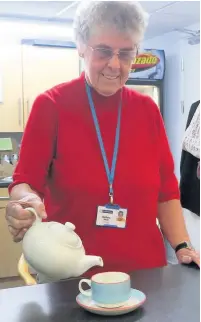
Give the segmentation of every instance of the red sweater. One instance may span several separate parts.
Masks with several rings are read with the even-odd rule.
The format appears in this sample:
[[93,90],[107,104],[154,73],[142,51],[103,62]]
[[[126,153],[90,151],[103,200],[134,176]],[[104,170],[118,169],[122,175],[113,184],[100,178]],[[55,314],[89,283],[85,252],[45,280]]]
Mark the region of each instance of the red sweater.
[[[96,220],[97,206],[108,204],[108,182],[85,89],[83,73],[80,78],[57,86],[38,96],[34,103],[23,137],[22,141],[19,161],[13,177],[14,181],[10,188],[19,183],[27,183],[44,198],[46,209],[48,216],[48,221],[71,222],[76,226],[76,231],[81,238],[87,254],[102,256],[104,263],[104,268],[93,269],[85,275],[90,275],[95,272],[111,270],[130,272],[135,269],[157,267],[166,265],[166,255],[162,236],[156,224],[158,202],[179,198],[178,184],[174,172],[173,162],[159,109],[150,98],[126,87],[123,88],[122,98],[123,100],[119,149],[114,182],[114,201],[122,207],[128,209],[127,218],[127,225],[125,229],[104,228],[96,226]],[[118,105],[120,97],[120,91],[110,97],[103,97],[92,90],[93,98],[110,168],[111,166],[117,120]],[[52,176],[48,176],[48,169],[52,159],[55,142],[57,140],[56,157],[53,163]]]

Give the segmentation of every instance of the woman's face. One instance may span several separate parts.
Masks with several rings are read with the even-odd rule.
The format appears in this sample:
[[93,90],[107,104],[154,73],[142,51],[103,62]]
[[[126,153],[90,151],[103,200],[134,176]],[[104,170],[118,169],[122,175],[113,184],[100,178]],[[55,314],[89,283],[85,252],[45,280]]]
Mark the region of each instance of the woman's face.
[[109,96],[114,94],[124,85],[128,78],[132,62],[137,52],[137,44],[132,37],[119,32],[116,30],[102,30],[97,34],[91,37],[82,54],[84,58],[86,78],[89,84],[99,93],[105,96]]

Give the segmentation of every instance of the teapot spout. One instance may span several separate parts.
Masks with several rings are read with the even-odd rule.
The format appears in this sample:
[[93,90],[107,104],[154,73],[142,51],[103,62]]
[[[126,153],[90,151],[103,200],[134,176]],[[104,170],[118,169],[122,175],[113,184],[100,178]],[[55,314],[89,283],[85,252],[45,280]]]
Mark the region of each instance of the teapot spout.
[[75,273],[77,273],[75,277],[80,276],[90,269],[91,268],[95,266],[99,266],[103,267],[104,265],[102,258],[98,256],[94,256],[86,255],[84,258],[79,261],[79,265]]

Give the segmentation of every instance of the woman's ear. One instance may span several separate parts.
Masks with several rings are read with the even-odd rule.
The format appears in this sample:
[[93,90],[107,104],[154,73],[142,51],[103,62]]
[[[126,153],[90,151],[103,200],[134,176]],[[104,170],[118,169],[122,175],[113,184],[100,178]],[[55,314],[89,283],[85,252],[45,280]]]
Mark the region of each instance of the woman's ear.
[[86,49],[86,45],[82,44],[78,43],[80,44],[77,44],[77,48],[79,56],[82,58],[84,57],[84,53]]

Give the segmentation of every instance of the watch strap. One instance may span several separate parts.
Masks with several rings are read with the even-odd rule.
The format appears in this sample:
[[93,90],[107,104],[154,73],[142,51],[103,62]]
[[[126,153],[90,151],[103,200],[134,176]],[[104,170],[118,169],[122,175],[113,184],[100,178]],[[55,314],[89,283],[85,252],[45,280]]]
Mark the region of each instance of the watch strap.
[[193,249],[193,247],[190,242],[185,242],[187,241],[183,242],[179,244],[175,247],[175,252],[177,252],[182,249],[186,248],[191,249]]

